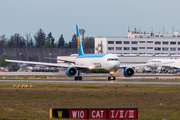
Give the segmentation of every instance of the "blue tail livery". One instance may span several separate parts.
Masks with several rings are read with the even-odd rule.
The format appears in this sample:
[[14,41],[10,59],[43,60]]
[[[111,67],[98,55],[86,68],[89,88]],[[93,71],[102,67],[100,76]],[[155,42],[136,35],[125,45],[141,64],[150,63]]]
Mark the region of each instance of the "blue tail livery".
[[78,52],[78,56],[83,55],[84,55],[82,47],[82,45],[79,32],[78,25],[76,25],[76,29],[77,37],[77,46]]

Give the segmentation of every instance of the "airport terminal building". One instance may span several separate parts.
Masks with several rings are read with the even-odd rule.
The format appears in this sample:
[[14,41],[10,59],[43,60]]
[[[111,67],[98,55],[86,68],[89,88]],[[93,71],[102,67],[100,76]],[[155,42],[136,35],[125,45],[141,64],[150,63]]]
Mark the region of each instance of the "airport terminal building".
[[[136,31],[136,27],[134,31],[132,31],[128,30],[128,37],[96,37],[95,39],[94,52],[95,54],[108,53],[117,54],[117,55],[120,59],[121,64],[136,64],[145,63],[149,60],[155,58],[174,59],[180,59],[180,32],[175,32],[172,34],[159,34],[161,33],[156,34],[152,32],[150,33]],[[77,56],[77,54],[73,54],[70,56],[57,56],[58,59],[74,60]],[[57,61],[58,63],[62,63],[62,61]]]
[[98,54],[103,53],[109,53],[116,54],[120,57],[121,63],[127,64],[146,63],[147,61],[148,60],[154,58],[161,58],[176,59],[180,59],[180,32],[175,32],[172,34],[154,34],[153,32],[149,33],[136,31],[136,29],[135,27],[135,31],[132,31],[128,30],[128,37],[126,38],[101,37],[95,38],[95,47],[94,52]]

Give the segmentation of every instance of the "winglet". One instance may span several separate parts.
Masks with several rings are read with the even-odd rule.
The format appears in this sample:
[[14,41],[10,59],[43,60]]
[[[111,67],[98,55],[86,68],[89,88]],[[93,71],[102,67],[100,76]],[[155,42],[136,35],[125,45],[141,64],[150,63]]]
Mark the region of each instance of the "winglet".
[[82,45],[79,33],[78,25],[76,25],[76,29],[77,37],[77,42],[78,56],[85,54],[83,52]]

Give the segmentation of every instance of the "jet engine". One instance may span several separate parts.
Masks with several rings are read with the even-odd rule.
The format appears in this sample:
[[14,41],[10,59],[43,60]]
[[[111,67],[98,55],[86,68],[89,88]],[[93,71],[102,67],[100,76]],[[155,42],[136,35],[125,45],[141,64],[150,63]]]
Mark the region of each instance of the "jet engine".
[[125,75],[123,76],[130,77],[134,75],[134,69],[129,67],[126,67],[124,70],[123,74]]
[[162,66],[158,66],[157,69],[157,71],[162,71],[163,67]]
[[77,75],[75,74],[79,71],[74,67],[68,67],[66,70],[66,75],[70,77],[73,77],[75,75]]

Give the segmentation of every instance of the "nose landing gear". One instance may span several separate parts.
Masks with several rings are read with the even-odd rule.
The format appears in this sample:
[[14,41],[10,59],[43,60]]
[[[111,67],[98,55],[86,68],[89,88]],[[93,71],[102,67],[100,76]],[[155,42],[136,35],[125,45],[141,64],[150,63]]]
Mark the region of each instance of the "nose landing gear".
[[114,76],[109,76],[108,79],[109,81],[114,80],[116,80],[116,77]]
[[114,75],[113,77],[114,71],[112,71],[111,70],[110,75],[108,78],[109,81],[114,80],[116,80],[116,77]]

